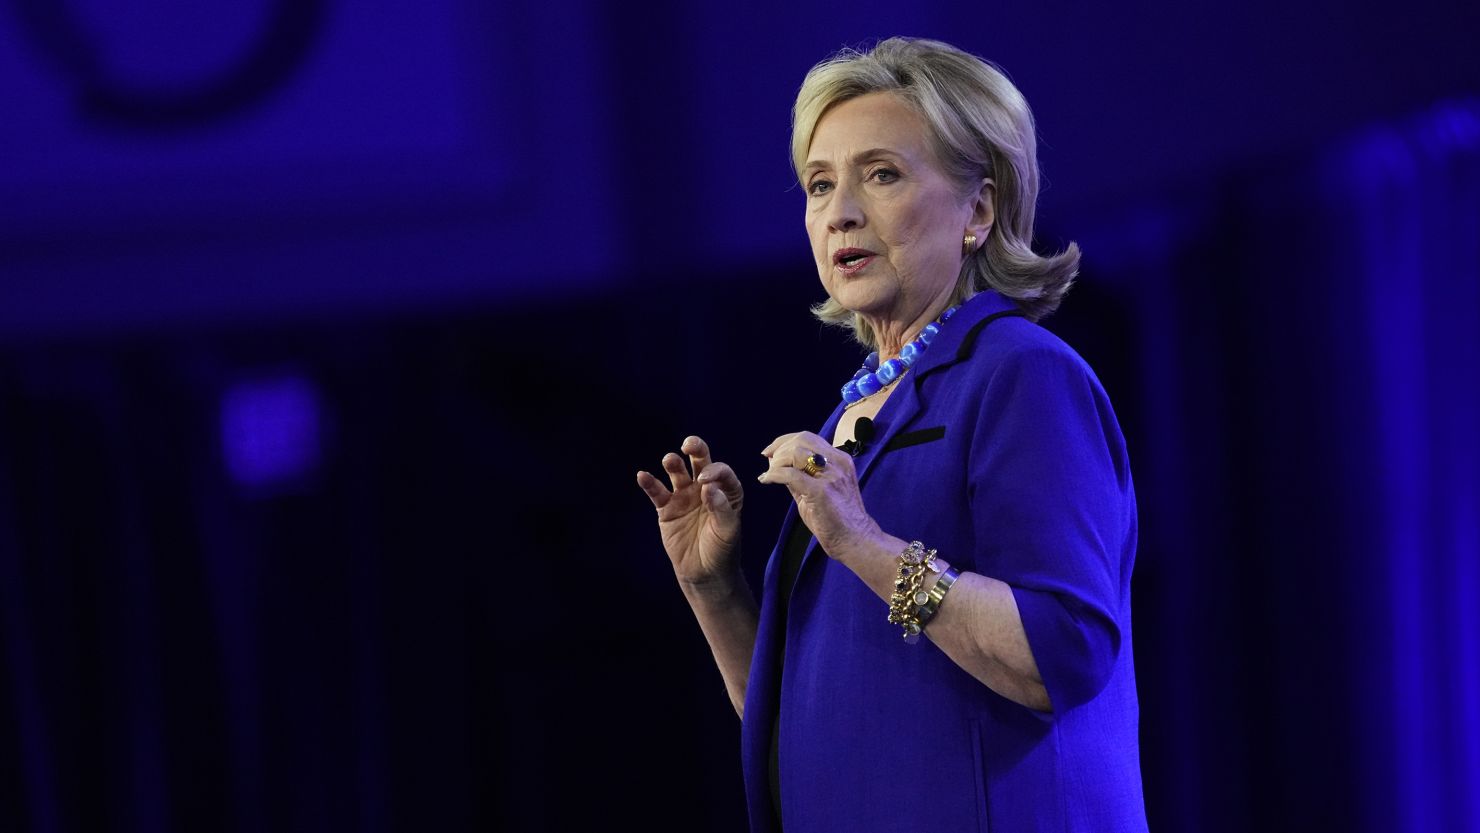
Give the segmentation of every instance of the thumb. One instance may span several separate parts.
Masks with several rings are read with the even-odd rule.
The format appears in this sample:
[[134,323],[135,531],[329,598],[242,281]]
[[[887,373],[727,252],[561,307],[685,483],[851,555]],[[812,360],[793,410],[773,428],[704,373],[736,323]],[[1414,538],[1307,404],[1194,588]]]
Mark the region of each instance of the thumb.
[[740,515],[719,486],[711,483],[704,486],[701,492],[701,500],[704,505],[706,514],[705,526],[709,535],[722,546],[730,548],[738,544],[740,531]]
[[703,486],[701,497],[704,503],[716,522],[727,526],[734,524],[737,520],[737,514],[734,507],[722,488],[718,484],[710,483]]
[[702,488],[702,497],[706,505],[710,510],[719,514],[728,514],[730,510],[729,502],[724,493],[723,489],[714,483],[706,483]]

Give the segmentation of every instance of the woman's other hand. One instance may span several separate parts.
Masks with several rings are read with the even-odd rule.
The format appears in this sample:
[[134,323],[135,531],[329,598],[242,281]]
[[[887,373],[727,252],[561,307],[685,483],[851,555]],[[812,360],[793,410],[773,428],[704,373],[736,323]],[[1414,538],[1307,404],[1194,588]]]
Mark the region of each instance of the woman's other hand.
[[727,464],[712,461],[707,444],[696,435],[684,439],[680,450],[690,458],[687,466],[680,454],[670,452],[661,460],[671,488],[665,486],[659,478],[645,471],[638,471],[637,483],[649,497],[657,511],[662,541],[681,584],[698,586],[738,579],[740,572],[740,514],[743,503],[743,491],[738,478]]
[[[787,486],[797,506],[800,518],[812,532],[821,547],[832,557],[839,558],[863,542],[876,539],[882,534],[877,524],[867,512],[861,497],[852,457],[834,447],[818,435],[807,431],[779,436],[761,452],[769,461],[769,469],[758,478],[763,483],[779,483]],[[826,465],[813,476],[804,471],[808,457],[815,453],[826,459]]]

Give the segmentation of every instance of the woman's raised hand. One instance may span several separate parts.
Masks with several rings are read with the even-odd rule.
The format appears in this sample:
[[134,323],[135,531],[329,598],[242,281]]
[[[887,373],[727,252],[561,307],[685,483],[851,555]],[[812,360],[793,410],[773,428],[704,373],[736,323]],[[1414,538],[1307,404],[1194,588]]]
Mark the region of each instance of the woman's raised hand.
[[737,476],[727,464],[712,461],[707,444],[696,435],[684,439],[680,450],[689,457],[689,465],[676,453],[666,454],[661,462],[672,488],[667,487],[655,476],[645,471],[638,471],[637,483],[649,497],[657,511],[662,540],[680,583],[702,585],[718,581],[738,580],[740,573],[740,514],[743,503],[743,491]]

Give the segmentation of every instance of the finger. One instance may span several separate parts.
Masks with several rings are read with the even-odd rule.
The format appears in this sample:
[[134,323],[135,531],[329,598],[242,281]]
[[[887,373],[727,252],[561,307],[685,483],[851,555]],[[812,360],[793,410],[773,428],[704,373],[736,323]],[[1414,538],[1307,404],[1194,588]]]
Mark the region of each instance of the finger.
[[811,485],[817,482],[817,478],[813,478],[795,467],[778,465],[769,469],[758,477],[758,481],[765,484],[779,484],[787,486],[795,494],[805,493]]
[[810,447],[820,447],[825,448],[831,445],[819,435],[811,432],[800,432],[795,435],[798,442],[808,445]]
[[808,458],[814,454],[819,454],[822,458],[827,456],[810,448],[807,444],[799,442],[792,446],[789,453],[791,465],[797,468],[801,468],[806,465]]
[[778,437],[762,450],[761,455],[768,457],[772,457],[777,450],[787,442],[800,435],[794,431],[793,433],[785,434]]
[[695,480],[703,486],[713,485],[719,488],[730,501],[737,501],[744,494],[738,477],[729,465],[721,462],[714,462],[709,464],[701,474]]
[[675,453],[670,452],[663,457],[662,464],[664,471],[668,474],[672,490],[677,492],[691,485],[692,479],[682,457]]
[[770,468],[787,467],[804,468],[810,456],[815,454],[822,458],[824,466],[832,464],[836,455],[831,447],[821,442],[814,435],[796,434],[792,440],[774,449],[771,458]]
[[804,464],[806,452],[802,451],[799,456],[797,443],[800,435],[791,435],[791,437],[771,450],[768,465],[769,470],[773,471],[783,468],[792,468],[799,467]]
[[689,456],[693,475],[697,479],[703,470],[711,461],[709,448],[703,440],[696,436],[690,436],[684,440],[680,450]]
[[637,482],[653,503],[656,508],[661,510],[671,500],[672,494],[664,487],[659,479],[645,471],[638,471],[637,476]]

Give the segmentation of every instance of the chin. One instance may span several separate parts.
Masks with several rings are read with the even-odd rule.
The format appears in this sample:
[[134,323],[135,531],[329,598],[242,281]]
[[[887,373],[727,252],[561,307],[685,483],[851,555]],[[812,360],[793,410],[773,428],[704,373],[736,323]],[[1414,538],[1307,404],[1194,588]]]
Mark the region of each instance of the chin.
[[889,287],[885,286],[880,281],[863,278],[854,278],[838,287],[834,295],[841,303],[853,310],[862,311],[868,308],[878,308],[890,304],[894,299],[894,294],[888,291]]
[[888,303],[875,299],[869,301],[854,303],[844,299],[840,299],[840,303],[852,313],[876,320],[889,318],[890,307]]

